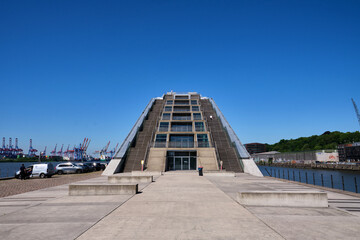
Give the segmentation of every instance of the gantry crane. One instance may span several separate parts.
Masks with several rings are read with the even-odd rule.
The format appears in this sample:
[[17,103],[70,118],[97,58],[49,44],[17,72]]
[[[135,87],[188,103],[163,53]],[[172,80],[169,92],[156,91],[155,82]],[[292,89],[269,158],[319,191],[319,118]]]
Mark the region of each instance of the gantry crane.
[[359,111],[355,102],[352,97],[351,99],[353,104],[357,117],[359,125],[360,125],[360,116]]

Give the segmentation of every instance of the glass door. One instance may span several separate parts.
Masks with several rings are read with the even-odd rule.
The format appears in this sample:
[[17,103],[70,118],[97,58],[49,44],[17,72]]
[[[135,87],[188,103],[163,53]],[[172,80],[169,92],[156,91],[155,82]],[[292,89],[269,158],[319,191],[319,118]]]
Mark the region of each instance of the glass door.
[[190,164],[189,157],[182,157],[182,170],[190,170]]
[[175,157],[174,159],[175,163],[174,166],[174,170],[182,170],[182,158],[180,157]]

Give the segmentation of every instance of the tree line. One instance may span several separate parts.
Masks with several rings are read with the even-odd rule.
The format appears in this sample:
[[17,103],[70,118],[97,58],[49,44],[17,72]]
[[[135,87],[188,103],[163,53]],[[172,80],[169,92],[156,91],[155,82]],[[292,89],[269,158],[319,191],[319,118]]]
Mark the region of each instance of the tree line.
[[336,149],[339,144],[346,144],[356,142],[360,142],[360,131],[352,132],[347,132],[345,133],[337,131],[331,132],[327,131],[320,135],[315,135],[308,137],[301,137],[296,139],[292,139],[288,140],[282,139],[277,143],[273,144],[267,144],[267,151],[289,152],[302,151],[320,150],[327,149]]

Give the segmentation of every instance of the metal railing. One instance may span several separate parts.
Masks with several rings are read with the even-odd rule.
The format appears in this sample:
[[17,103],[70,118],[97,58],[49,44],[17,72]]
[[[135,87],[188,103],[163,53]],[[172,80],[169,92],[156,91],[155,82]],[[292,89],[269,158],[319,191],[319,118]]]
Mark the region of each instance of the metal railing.
[[176,120],[191,120],[191,116],[173,116],[173,118],[171,119]]
[[158,148],[209,148],[213,146],[209,143],[211,142],[196,142],[198,141],[193,142],[183,141],[184,142],[178,141],[174,141],[176,142],[153,142],[151,145],[151,147]]
[[190,108],[176,108],[174,107],[173,111],[176,112],[190,112]]
[[192,132],[192,126],[172,126],[171,128],[171,132]]

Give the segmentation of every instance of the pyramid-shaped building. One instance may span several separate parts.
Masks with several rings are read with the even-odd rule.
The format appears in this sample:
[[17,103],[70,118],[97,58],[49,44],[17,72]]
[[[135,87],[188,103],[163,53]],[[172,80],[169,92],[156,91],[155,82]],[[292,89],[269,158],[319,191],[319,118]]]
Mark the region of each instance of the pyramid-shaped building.
[[124,141],[104,173],[104,175],[109,175],[120,172],[145,171],[154,171],[159,172],[181,170],[195,170],[201,165],[205,171],[222,171],[245,172],[258,176],[263,176],[245,148],[225,118],[213,99],[201,96],[199,93],[194,92],[180,93],[170,92],[160,97],[151,99],[139,118]]

